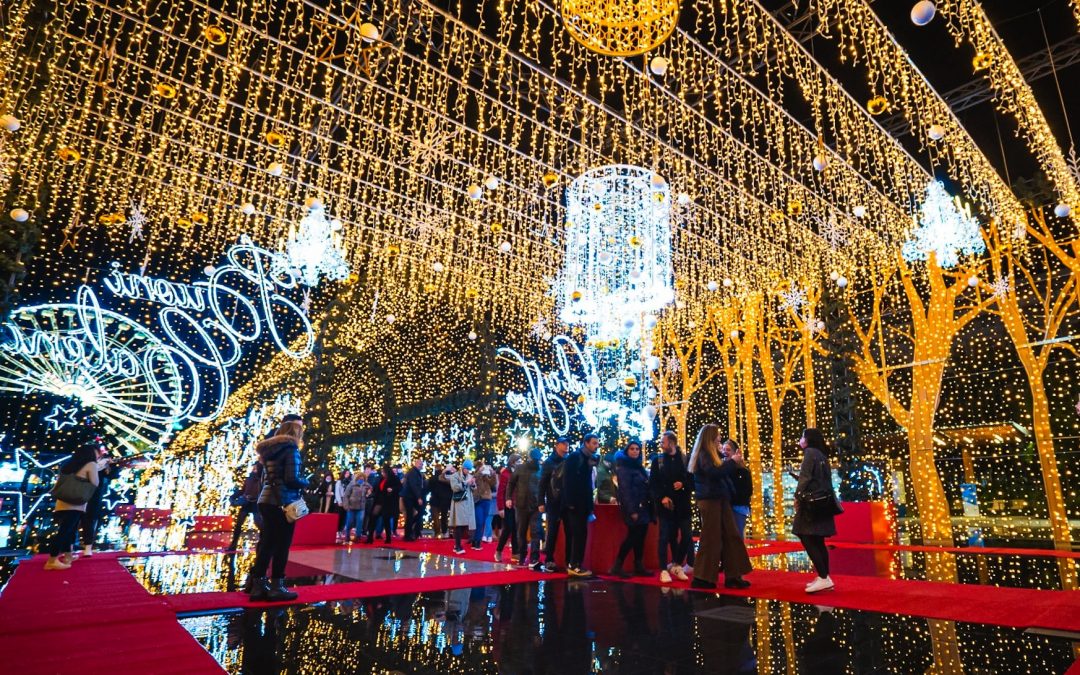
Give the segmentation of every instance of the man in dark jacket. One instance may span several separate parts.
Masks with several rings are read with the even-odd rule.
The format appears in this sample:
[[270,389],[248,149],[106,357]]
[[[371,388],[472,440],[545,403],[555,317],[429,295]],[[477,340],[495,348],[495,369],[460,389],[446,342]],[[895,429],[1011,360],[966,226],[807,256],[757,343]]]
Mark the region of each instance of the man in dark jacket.
[[528,459],[520,463],[511,477],[507,490],[508,499],[512,499],[516,518],[518,545],[520,556],[519,565],[523,567],[531,563],[536,571],[541,571],[542,567],[539,558],[539,545],[544,536],[543,529],[540,523],[540,465],[541,453],[538,448],[532,448],[529,453]]
[[568,455],[562,473],[562,507],[566,521],[567,543],[567,567],[570,576],[579,577],[591,576],[592,572],[582,567],[585,551],[589,518],[594,510],[593,491],[593,469],[599,442],[598,436],[590,433],[585,436],[580,449]]
[[430,496],[430,502],[433,524],[433,537],[437,539],[449,536],[448,513],[451,505],[452,495],[452,490],[449,483],[439,479],[446,467],[441,464],[435,467],[435,472],[427,479],[427,489]]
[[652,462],[650,474],[650,486],[658,518],[659,540],[658,549],[662,583],[670,583],[673,579],[688,580],[683,566],[687,561],[687,554],[692,543],[691,522],[692,517],[691,494],[693,487],[693,478],[687,468],[685,459],[678,446],[676,433],[667,430],[660,440],[661,452]]
[[566,526],[563,520],[561,482],[553,488],[553,478],[557,469],[565,460],[568,453],[569,441],[566,437],[559,437],[556,442],[554,451],[542,464],[539,484],[540,504],[538,508],[540,513],[545,514],[547,527],[544,556],[545,560],[544,571],[553,572],[557,570],[555,555],[560,523],[566,533]]
[[407,541],[413,541],[421,538],[422,528],[422,519],[424,511],[426,492],[425,479],[423,474],[424,462],[422,458],[413,458],[412,466],[406,474],[401,495],[406,511],[406,518],[403,539]]

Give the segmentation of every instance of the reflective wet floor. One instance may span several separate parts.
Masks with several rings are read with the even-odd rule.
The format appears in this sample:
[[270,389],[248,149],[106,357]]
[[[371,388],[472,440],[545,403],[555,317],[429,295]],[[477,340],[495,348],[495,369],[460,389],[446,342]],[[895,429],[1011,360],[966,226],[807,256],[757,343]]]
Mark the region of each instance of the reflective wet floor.
[[763,600],[743,599],[616,582],[551,580],[547,582],[467,589],[182,618],[181,622],[230,673],[651,673],[669,675],[680,673],[874,673],[1064,673],[1074,659],[1072,642],[1065,638],[1031,634],[1012,629]]

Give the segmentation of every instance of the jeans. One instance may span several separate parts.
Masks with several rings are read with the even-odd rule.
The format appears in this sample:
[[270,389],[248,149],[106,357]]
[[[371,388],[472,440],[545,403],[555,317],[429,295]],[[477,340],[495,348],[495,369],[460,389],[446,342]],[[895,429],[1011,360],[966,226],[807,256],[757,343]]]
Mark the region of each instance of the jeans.
[[[496,499],[493,497],[489,502],[488,513],[482,527],[483,533],[483,538],[492,538],[492,524],[495,514],[498,510],[496,503]],[[478,527],[480,524],[478,520]]]
[[54,511],[53,518],[56,525],[56,530],[49,543],[49,555],[54,558],[62,553],[70,553],[76,537],[83,512],[74,510]]
[[587,540],[587,527],[590,513],[581,509],[576,510],[567,510],[563,516],[566,522],[565,528],[567,539],[566,547],[567,553],[567,566],[573,568],[580,568],[583,564]]
[[361,509],[355,510],[347,510],[344,528],[345,537],[348,537],[351,529],[356,528],[358,537],[362,535],[362,533],[365,511]]
[[422,532],[422,522],[424,510],[424,503],[418,504],[416,497],[411,497],[405,500],[405,508],[406,508],[404,532],[403,536],[405,540],[411,540],[420,539]]
[[508,508],[504,510],[503,525],[497,545],[497,552],[501,553],[509,540],[511,544],[512,555],[516,558],[519,553],[519,542],[517,533],[516,518],[516,511],[512,508]]
[[481,539],[483,535],[485,524],[489,519],[493,503],[493,499],[482,499],[475,502],[475,513],[476,527],[472,539],[472,546],[479,547],[481,543]]
[[635,570],[643,567],[644,545],[649,523],[635,523],[627,524],[627,533],[619,548],[615,564],[616,569],[621,567],[626,557],[632,550],[634,557]]
[[517,543],[516,548],[520,557],[519,559],[522,564],[529,562],[535,563],[539,562],[539,545],[544,536],[543,528],[540,518],[541,514],[537,511],[522,512],[516,521],[517,531]]
[[825,542],[825,537],[818,535],[798,535],[817,573],[820,578],[825,578],[829,576],[829,554]]
[[692,544],[691,519],[689,515],[683,516],[676,516],[670,510],[662,509],[659,514],[658,523],[659,538],[658,543],[658,556],[661,569],[667,569],[669,565],[669,551],[670,553],[670,564],[681,565],[686,564],[689,550]]
[[234,550],[238,543],[248,516],[249,515],[253,516],[256,526],[261,529],[262,517],[258,510],[256,502],[245,501],[238,509],[235,520],[231,543],[229,548]]
[[296,524],[288,521],[281,506],[269,504],[259,504],[258,509],[262,517],[263,524],[256,550],[256,557],[250,574],[257,578],[266,577],[268,567],[272,566],[272,578],[284,578],[287,561]]
[[750,513],[750,506],[732,506],[733,511],[736,524],[740,537],[741,538],[745,539],[745,529]]

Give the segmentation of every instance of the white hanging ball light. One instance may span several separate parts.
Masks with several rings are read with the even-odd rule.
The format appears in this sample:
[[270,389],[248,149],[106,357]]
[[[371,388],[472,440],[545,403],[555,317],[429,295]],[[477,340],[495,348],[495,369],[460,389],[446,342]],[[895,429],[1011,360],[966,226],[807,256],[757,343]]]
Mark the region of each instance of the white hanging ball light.
[[733,279],[727,278],[723,279],[723,285],[725,288],[729,288],[733,287],[734,283]]
[[695,321],[689,321],[687,325],[690,330],[695,330],[697,325]]
[[817,320],[815,324],[815,329],[818,331],[822,331],[825,327],[825,323],[821,320]]
[[657,55],[650,59],[649,68],[652,73],[657,76],[664,76],[670,64],[670,60],[662,56]]
[[646,363],[647,368],[651,371],[659,370],[660,364],[660,360],[658,356],[652,355],[647,358]]
[[216,272],[216,268],[215,267],[211,265],[206,265],[208,266],[205,266],[203,271],[207,276],[211,276]]
[[640,361],[634,360],[636,361],[631,362],[627,369],[634,374],[641,374],[643,369],[643,365]]
[[707,288],[710,292],[714,292],[718,290],[719,284],[714,280],[710,280],[707,284]]
[[740,331],[737,329],[730,331],[730,337],[733,339],[738,339],[740,335]]
[[918,26],[925,26],[933,19],[936,13],[935,3],[930,0],[921,0],[913,6],[910,15],[911,21]]
[[396,321],[396,317],[392,314],[387,314],[389,315],[386,315],[385,319],[387,323],[392,324]]
[[475,341],[478,337],[477,333],[474,331],[470,331],[468,334],[468,339],[471,341]]
[[649,405],[644,408],[644,412],[646,417],[651,420],[655,418],[658,412],[656,406],[653,405]]
[[968,286],[974,288],[979,284],[980,280],[978,276],[972,275],[968,280]]
[[667,185],[667,181],[664,177],[657,173],[653,173],[650,179],[651,184],[653,187],[658,189],[663,188]]
[[0,115],[0,125],[6,130],[10,132],[15,132],[19,130],[21,126],[21,121],[13,115],[9,114]]
[[240,209],[243,214],[249,216],[255,214],[256,208],[254,204],[250,202],[246,202],[241,205]]
[[824,155],[816,155],[813,159],[813,166],[816,171],[822,172],[828,167],[829,163],[828,157]]
[[445,268],[443,263],[436,261],[432,266],[433,271],[437,273],[442,273]]
[[654,315],[650,314],[645,316],[644,321],[645,327],[649,329],[655,328],[658,322],[658,318]]
[[853,215],[857,218],[862,218],[866,216],[867,210],[865,206],[861,205],[856,205],[852,210]]
[[934,141],[938,141],[945,137],[945,129],[942,125],[936,124],[932,124],[929,128],[927,133],[930,139]]
[[509,253],[512,248],[512,244],[508,241],[502,241],[499,246],[499,250],[503,253]]
[[380,32],[377,26],[368,22],[366,22],[361,24],[360,30],[361,36],[365,41],[370,42],[378,40],[380,37]]
[[343,224],[341,220],[335,218],[330,221],[331,231],[339,231],[343,228]]
[[[641,279],[643,273],[641,269],[635,269],[630,272],[629,277],[632,281],[637,281]],[[606,255],[608,260],[610,260],[610,253],[602,252],[598,255],[598,259],[602,258]],[[607,262],[607,260],[601,260],[601,262]]]
[[618,386],[618,381],[614,378],[610,378],[605,381],[604,386],[605,390],[609,392],[613,392],[617,390]]
[[623,326],[625,330],[629,331],[633,329],[636,325],[636,321],[633,317],[629,317],[624,319]]
[[467,194],[469,198],[475,201],[481,199],[483,195],[483,190],[480,185],[474,184],[470,184],[467,189]]
[[[600,251],[597,256],[597,261],[602,264],[609,264],[612,260],[612,254],[608,251]],[[640,271],[638,271],[638,278],[640,278]],[[633,278],[633,273],[631,274],[632,278]]]
[[683,206],[689,205],[691,201],[690,195],[684,192],[680,192],[677,197],[678,203]]
[[324,205],[321,199],[317,197],[310,197],[305,200],[305,207],[310,210],[321,210]]
[[830,280],[834,281],[834,282],[838,280],[840,276],[838,272],[834,271],[830,273]]
[[277,177],[282,175],[284,168],[282,163],[274,161],[270,163],[267,167],[267,172],[271,175]]
[[848,283],[847,278],[843,276],[839,276],[836,280],[836,285],[842,289],[847,287]]
[[650,386],[647,390],[646,394],[650,398],[654,398],[658,396],[658,392],[655,388],[655,387]]
[[499,187],[500,183],[499,178],[493,175],[490,175],[485,178],[484,182],[484,186],[489,190],[495,191]]
[[25,209],[19,208],[15,208],[10,211],[9,215],[12,219],[17,222],[25,222],[29,217],[29,213]]
[[1068,217],[1071,213],[1071,205],[1064,203],[1058,203],[1054,208],[1054,213],[1057,217],[1062,218]]

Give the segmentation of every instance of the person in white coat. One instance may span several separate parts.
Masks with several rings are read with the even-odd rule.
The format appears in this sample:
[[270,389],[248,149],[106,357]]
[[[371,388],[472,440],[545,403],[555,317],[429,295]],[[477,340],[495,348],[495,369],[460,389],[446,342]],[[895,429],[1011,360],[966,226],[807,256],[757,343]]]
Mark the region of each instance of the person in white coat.
[[461,554],[465,552],[462,542],[470,530],[476,529],[475,506],[473,493],[476,486],[476,481],[472,474],[473,464],[471,460],[467,459],[462,463],[460,472],[452,465],[448,466],[443,475],[442,479],[449,483],[452,491],[449,519],[451,529],[454,535],[455,543],[454,553]]

